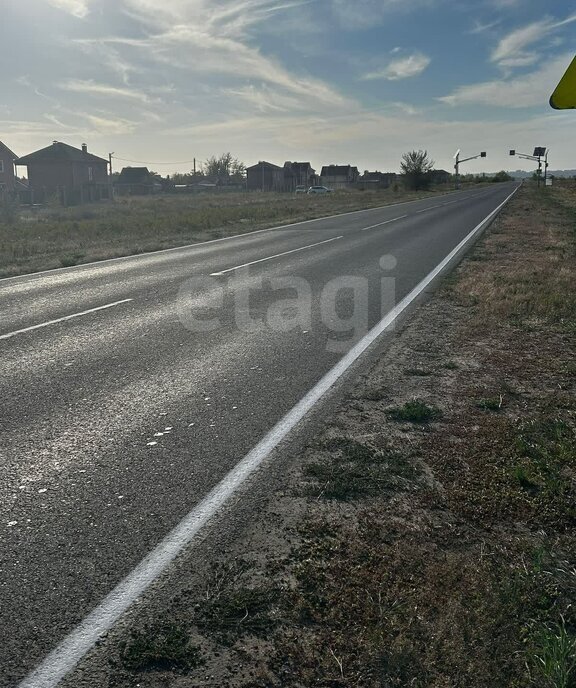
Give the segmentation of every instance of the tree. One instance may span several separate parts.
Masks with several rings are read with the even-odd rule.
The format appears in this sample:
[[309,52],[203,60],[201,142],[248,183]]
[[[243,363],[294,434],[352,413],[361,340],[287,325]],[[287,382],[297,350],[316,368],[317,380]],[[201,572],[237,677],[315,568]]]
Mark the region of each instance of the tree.
[[492,182],[498,183],[501,182],[511,181],[514,178],[505,171],[503,170],[501,171],[496,173],[492,178]]
[[417,190],[428,188],[431,182],[430,173],[434,167],[434,162],[425,150],[419,150],[406,153],[402,156],[400,167],[405,180],[406,187],[410,189]]
[[203,174],[210,177],[225,178],[230,178],[240,180],[244,178],[245,170],[245,165],[236,158],[234,158],[230,152],[222,154],[220,157],[212,156],[203,163]]

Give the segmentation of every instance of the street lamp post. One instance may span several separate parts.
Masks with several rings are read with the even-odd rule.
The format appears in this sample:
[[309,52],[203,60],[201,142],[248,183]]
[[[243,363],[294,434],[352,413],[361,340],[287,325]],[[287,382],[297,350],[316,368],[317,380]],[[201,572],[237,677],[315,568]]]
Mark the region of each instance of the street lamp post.
[[464,159],[460,159],[460,149],[458,149],[454,156],[455,162],[454,166],[455,172],[455,188],[459,189],[460,184],[459,183],[459,166],[463,163],[480,157],[485,159],[486,153],[485,151],[478,154]]

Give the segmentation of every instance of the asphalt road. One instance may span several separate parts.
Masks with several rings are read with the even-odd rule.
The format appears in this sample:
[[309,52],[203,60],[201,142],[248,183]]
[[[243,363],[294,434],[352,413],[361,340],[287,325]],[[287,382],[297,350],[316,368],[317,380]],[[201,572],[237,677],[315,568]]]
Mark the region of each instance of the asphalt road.
[[354,313],[354,333],[358,339],[419,282],[515,188],[507,184],[329,218],[184,248],[0,281],[0,491],[0,686],[14,686],[126,575],[341,357],[354,342],[347,319]]

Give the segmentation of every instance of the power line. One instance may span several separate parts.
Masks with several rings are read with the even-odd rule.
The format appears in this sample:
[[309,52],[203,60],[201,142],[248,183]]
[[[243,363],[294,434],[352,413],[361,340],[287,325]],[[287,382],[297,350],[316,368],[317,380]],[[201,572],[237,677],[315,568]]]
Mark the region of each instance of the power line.
[[159,162],[141,161],[121,158],[114,155],[114,159],[125,162],[131,162],[140,164],[151,165],[175,165],[194,164],[195,160],[184,161],[174,162]]

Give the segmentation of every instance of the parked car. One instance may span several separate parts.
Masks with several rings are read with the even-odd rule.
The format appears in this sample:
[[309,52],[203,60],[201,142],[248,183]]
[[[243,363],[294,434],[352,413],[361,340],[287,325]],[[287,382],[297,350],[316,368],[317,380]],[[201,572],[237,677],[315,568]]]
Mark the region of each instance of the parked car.
[[308,189],[307,193],[310,194],[320,194],[329,193],[333,192],[333,190],[327,187],[323,186],[312,186]]
[[307,192],[307,188],[306,185],[297,185],[295,189],[295,193],[305,193]]

